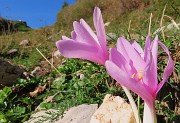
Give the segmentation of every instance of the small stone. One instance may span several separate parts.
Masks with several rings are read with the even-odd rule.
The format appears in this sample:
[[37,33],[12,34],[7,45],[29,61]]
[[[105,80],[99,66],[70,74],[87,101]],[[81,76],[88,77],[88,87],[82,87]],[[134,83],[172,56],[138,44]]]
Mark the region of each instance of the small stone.
[[112,39],[116,39],[117,37],[118,36],[114,33],[107,33],[106,36],[107,41],[112,41]]
[[31,115],[28,121],[24,122],[25,123],[34,123],[40,121],[44,121],[41,123],[50,123],[50,121],[51,123],[50,118],[46,120],[45,121],[45,117],[50,117],[50,114],[48,113],[58,113],[58,110],[53,109],[49,109],[47,110],[43,110],[35,113]]
[[9,62],[2,59],[0,59],[0,85],[8,86],[12,86],[14,83],[14,82],[17,78],[23,78],[22,75],[23,77],[23,73],[26,71],[24,69],[18,66],[16,66]]
[[107,22],[103,25],[105,26],[109,26],[111,22]]
[[18,44],[21,46],[25,46],[29,45],[29,40],[25,39],[27,40],[23,40]]
[[65,112],[63,116],[65,116],[60,120],[56,122],[58,123],[89,123],[92,115],[93,115],[96,110],[98,106],[98,104],[94,104],[86,105],[88,104],[84,104],[74,107],[70,108],[69,110]]
[[37,68],[36,66],[32,72],[30,73],[35,76],[37,74],[40,72],[41,72],[41,67],[37,66]]
[[[80,105],[75,107],[70,108],[69,110],[64,112],[63,116],[59,116],[56,121],[53,121],[53,122],[48,119],[49,120],[42,122],[45,123],[89,123],[89,122],[91,118],[91,117],[97,108],[98,106],[98,104],[89,104],[91,105],[85,104]],[[31,115],[29,120],[24,123],[34,123],[38,121],[43,120],[43,117],[50,117],[50,115],[45,112],[53,112],[58,113],[58,110],[52,109],[48,109],[50,110],[43,110],[41,111]]]
[[18,49],[12,49],[10,50],[9,50],[7,54],[9,55],[16,54],[18,51]]
[[133,111],[132,110],[130,104],[126,103],[121,97],[117,96],[113,96],[109,94],[107,94],[104,99],[102,104],[101,105],[96,111],[91,118],[90,123],[136,123]]
[[56,57],[60,57],[61,55],[59,51],[60,50],[58,50],[54,52],[53,56]]

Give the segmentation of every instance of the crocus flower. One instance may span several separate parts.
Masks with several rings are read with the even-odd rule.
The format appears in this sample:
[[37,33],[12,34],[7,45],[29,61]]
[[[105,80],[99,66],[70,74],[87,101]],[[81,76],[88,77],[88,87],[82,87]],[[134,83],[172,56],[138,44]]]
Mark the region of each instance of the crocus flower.
[[89,60],[93,62],[105,65],[105,61],[108,59],[108,55],[106,43],[106,36],[104,27],[104,23],[102,17],[100,9],[97,7],[95,7],[93,17],[94,24],[96,31],[96,35],[87,23],[82,19],[81,18],[80,22],[75,22],[73,23],[74,29],[71,34],[71,39],[65,36],[62,36],[62,40],[56,42],[56,45],[62,55],[68,58],[79,58]]
[[[154,106],[156,96],[159,91],[162,87],[168,78],[171,74],[174,68],[174,63],[170,55],[168,48],[162,43],[158,40],[158,36],[157,35],[153,41],[151,41],[149,35],[146,39],[146,41],[144,51],[143,50],[139,44],[135,41],[131,42],[133,43],[128,42],[125,38],[121,37],[118,40],[117,45],[117,49],[112,48],[111,50],[110,48],[110,57],[108,61],[106,61],[105,65],[108,72],[117,82],[131,90],[140,96],[145,101],[143,122],[146,123],[154,123],[155,120],[156,122],[155,113],[155,104]],[[168,56],[168,62],[166,68],[164,69],[164,73],[162,81],[158,84],[157,73],[157,64],[158,48],[158,44],[162,47]]]

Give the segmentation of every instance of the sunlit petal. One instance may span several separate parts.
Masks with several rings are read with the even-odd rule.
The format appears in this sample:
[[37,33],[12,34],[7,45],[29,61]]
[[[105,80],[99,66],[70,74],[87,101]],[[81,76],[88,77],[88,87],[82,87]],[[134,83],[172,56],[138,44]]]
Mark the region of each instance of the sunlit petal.
[[107,48],[106,44],[107,46],[106,41],[106,35],[105,31],[104,24],[102,17],[101,10],[97,7],[95,7],[93,17],[94,24],[96,31],[98,40],[102,48],[104,53],[107,55],[108,55],[107,53],[107,49],[106,46]]
[[167,80],[173,71],[174,69],[174,63],[170,55],[170,53],[168,49],[164,44],[159,41],[158,42],[160,45],[164,50],[168,56],[168,62],[166,68],[164,70],[163,79],[158,85],[157,92],[156,93],[160,92],[159,91]]
[[110,50],[110,54],[109,59],[114,63],[121,69],[125,71],[130,75],[128,76],[131,76],[135,73],[137,72],[133,66],[130,66],[130,65],[122,55],[121,53],[116,50],[118,49],[112,48]]
[[135,48],[133,49],[137,49],[136,50],[141,56],[143,59],[144,53],[144,52],[140,45],[134,40],[131,42],[131,45]]
[[130,43],[131,42],[128,42],[125,38],[121,37],[118,39],[117,46],[117,48],[119,52],[123,55],[128,62],[131,61],[133,62],[133,66],[138,70],[143,70],[145,66],[145,63],[140,55],[133,47]]
[[146,63],[148,52],[148,51],[152,49],[150,48],[151,46],[151,40],[149,35],[148,37],[147,35],[146,40],[144,48],[144,60]]
[[157,70],[157,67],[155,66],[153,57],[151,52],[150,50],[147,54],[147,59],[146,66],[143,73],[143,82],[145,83],[146,87],[153,96],[154,97],[156,97],[156,91],[158,82],[157,78],[158,77],[153,75],[156,74]]
[[85,30],[87,29],[83,27],[85,26],[83,26],[79,23],[78,22],[74,22],[73,24],[75,33],[76,33],[78,39],[75,39],[79,41],[77,42],[81,42],[86,43],[90,45],[94,45],[94,46],[98,45],[96,41],[90,34],[88,31],[89,30]]
[[104,64],[104,63],[103,59],[104,60],[101,55],[98,54],[98,52],[99,52],[97,48],[90,45],[85,44],[85,43],[73,41],[74,40],[63,40],[56,42],[56,46],[57,46],[62,55],[68,58],[79,58],[89,60],[93,62],[95,62],[100,64]]
[[84,20],[85,19],[80,19],[80,23],[87,31],[88,29],[89,34],[93,37],[97,44],[99,44],[97,37],[91,28]]
[[[154,99],[146,88],[140,83],[139,83],[135,80],[130,77],[126,72],[119,68],[116,64],[111,61],[106,61],[105,65],[108,72],[111,76],[113,78],[118,82],[124,86],[131,90],[143,98],[143,100],[144,100],[149,104],[147,105],[152,105],[151,102],[152,104],[152,100],[154,100]],[[120,74],[117,74],[118,73]]]

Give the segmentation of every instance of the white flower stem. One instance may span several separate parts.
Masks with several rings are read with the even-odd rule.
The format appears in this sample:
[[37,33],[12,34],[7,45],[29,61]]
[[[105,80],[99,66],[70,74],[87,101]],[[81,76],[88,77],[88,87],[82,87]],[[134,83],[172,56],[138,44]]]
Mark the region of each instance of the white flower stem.
[[138,107],[138,113],[139,123],[140,123],[140,96],[138,94],[138,105],[137,103]]
[[157,123],[156,115],[154,106],[150,107],[148,106],[146,102],[144,104],[144,108],[143,119],[143,123]]
[[137,107],[135,102],[130,92],[126,87],[122,86],[123,89],[129,100],[131,106],[134,113],[135,118],[136,122],[137,123],[141,123],[141,120],[139,119]]

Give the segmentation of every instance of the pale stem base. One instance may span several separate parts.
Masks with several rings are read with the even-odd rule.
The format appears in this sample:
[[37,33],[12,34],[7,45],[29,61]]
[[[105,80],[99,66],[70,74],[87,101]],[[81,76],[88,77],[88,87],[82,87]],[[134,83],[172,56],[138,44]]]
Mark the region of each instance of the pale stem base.
[[145,101],[144,108],[143,119],[143,123],[157,123],[156,115],[155,110],[154,104],[152,107],[150,107],[148,106],[146,102]]
[[135,118],[136,122],[137,123],[141,123],[141,119],[140,121],[138,114],[137,106],[130,92],[126,87],[122,86],[123,89],[129,100],[131,106],[134,113]]

